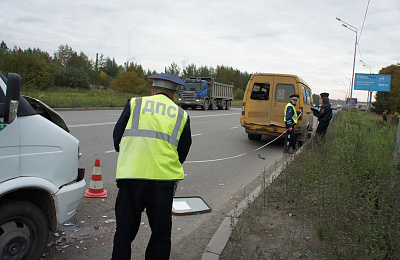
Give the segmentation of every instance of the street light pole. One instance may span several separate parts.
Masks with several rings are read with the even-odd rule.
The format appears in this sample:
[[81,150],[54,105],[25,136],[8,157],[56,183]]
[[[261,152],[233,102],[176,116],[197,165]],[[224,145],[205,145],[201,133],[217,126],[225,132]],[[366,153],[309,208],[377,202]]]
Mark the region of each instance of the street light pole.
[[352,79],[351,83],[350,100],[350,105],[349,114],[351,111],[352,100],[352,96],[354,81],[355,63],[356,58],[357,40],[357,35],[358,31],[357,28],[343,21],[339,18],[335,18],[342,23],[342,26],[356,33],[355,42],[355,46],[353,62],[353,66]]
[[[370,110],[372,102],[372,92],[374,91],[369,91],[368,94],[368,99],[367,101],[368,105],[367,112],[369,115],[370,111]],[[370,70],[370,74],[372,74],[372,67],[367,64],[361,60],[359,60],[363,65],[365,67]]]

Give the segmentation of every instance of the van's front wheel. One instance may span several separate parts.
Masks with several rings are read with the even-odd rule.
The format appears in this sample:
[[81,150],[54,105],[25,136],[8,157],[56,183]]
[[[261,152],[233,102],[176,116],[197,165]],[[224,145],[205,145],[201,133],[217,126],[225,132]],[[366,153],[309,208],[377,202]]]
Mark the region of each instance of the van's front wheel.
[[49,228],[47,219],[41,209],[34,204],[26,201],[16,200],[18,201],[11,201],[0,205],[0,259],[40,259],[45,249],[49,232]]

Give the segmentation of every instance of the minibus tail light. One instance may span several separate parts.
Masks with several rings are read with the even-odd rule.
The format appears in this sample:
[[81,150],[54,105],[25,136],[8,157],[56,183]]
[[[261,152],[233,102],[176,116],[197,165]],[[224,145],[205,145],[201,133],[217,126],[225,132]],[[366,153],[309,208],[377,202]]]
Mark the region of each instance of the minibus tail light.
[[303,111],[303,107],[300,107],[300,111],[301,113],[298,119],[298,120],[302,120]]
[[242,115],[245,115],[245,104],[247,103],[243,102],[242,111]]

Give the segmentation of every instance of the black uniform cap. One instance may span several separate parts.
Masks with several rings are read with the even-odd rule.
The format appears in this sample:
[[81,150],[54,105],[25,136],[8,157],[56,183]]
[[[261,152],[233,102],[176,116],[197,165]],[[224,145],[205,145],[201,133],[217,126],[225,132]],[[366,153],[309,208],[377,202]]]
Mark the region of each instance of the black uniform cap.
[[291,98],[296,98],[296,99],[300,97],[298,94],[294,94],[289,97]]
[[176,91],[178,90],[179,85],[184,85],[184,81],[180,78],[177,76],[170,74],[166,74],[163,73],[159,74],[155,74],[148,77],[148,79],[153,79],[153,86],[155,87],[159,87],[169,89]]
[[321,98],[325,97],[329,97],[329,93],[324,92],[320,94],[320,96]]

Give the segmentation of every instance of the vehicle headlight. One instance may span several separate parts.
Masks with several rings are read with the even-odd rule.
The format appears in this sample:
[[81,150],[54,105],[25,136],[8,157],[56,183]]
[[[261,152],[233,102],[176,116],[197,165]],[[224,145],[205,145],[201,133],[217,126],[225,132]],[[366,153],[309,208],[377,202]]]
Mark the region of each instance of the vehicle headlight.
[[82,154],[80,151],[80,146],[78,146],[78,160],[81,158]]

